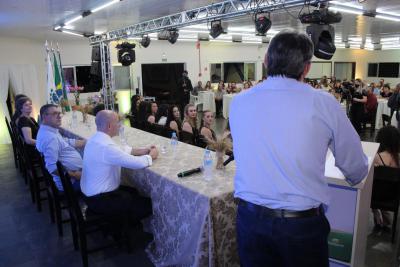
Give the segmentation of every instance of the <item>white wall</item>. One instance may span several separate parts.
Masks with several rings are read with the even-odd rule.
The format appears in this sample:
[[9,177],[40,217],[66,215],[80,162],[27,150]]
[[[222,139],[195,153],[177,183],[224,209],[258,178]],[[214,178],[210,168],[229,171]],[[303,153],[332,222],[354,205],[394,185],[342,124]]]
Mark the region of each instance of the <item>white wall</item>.
[[[34,108],[37,112],[41,105],[46,102],[46,73],[44,41],[19,38],[6,38],[2,37],[0,40],[0,64],[8,65],[21,64],[33,64],[36,68],[38,79],[38,87],[40,91],[42,103],[34,103]],[[89,43],[85,38],[81,41],[64,42],[60,44],[62,62],[64,65],[75,64],[90,64],[91,50]],[[0,90],[7,90],[7,88],[1,88]]]
[[[136,54],[136,62],[132,64],[131,69],[132,80],[136,89],[137,85],[137,77],[141,78],[141,64],[148,63],[186,63],[186,67],[189,73],[189,76],[193,83],[199,80],[205,82],[210,79],[210,64],[221,62],[256,62],[256,80],[261,79],[262,75],[262,64],[267,47],[266,44],[259,45],[255,44],[229,43],[201,42],[200,57],[200,62],[201,68],[199,68],[199,53],[194,42],[178,42],[173,45],[166,41],[152,41],[148,48],[141,48],[137,46],[135,50]],[[332,59],[325,62],[332,62],[332,73],[334,69],[333,62],[356,62],[356,71],[355,76],[368,82],[379,81],[378,77],[367,77],[368,63],[379,62],[400,62],[400,50],[393,50],[375,51],[351,49],[338,49]],[[120,65],[117,61],[117,50],[112,48],[112,65]],[[400,78],[384,78],[393,86],[400,82]],[[314,57],[312,60],[320,62],[325,61]],[[166,62],[162,61],[165,54]],[[115,47],[116,43],[112,43],[112,47]],[[198,77],[199,72],[203,75]]]

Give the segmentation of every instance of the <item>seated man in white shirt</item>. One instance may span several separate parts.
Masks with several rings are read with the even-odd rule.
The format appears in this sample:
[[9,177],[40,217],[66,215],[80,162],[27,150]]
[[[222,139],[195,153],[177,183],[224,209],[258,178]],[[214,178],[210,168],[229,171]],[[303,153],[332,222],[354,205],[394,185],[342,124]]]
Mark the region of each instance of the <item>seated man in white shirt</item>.
[[36,144],[37,150],[43,154],[45,162],[46,168],[53,177],[53,180],[58,190],[63,191],[61,181],[58,175],[56,163],[59,161],[64,165],[72,179],[73,186],[76,191],[80,191],[79,180],[81,176],[82,162],[82,158],[76,148],[81,148],[87,143],[83,140],[70,139],[62,137],[59,132],[59,128],[61,125],[61,113],[58,106],[53,104],[46,104],[40,108],[41,124],[37,135]]
[[83,169],[81,183],[81,191],[86,196],[85,200],[90,210],[99,214],[122,216],[131,225],[139,223],[141,219],[152,215],[152,209],[151,198],[139,196],[134,188],[126,187],[120,185],[120,177],[121,167],[133,169],[141,169],[152,165],[152,161],[157,158],[158,152],[155,146],[143,149],[133,149],[130,147],[120,148],[111,138],[118,135],[120,126],[118,114],[112,111],[106,110],[102,110],[96,116],[96,120],[97,132],[88,141],[85,147],[83,161]]

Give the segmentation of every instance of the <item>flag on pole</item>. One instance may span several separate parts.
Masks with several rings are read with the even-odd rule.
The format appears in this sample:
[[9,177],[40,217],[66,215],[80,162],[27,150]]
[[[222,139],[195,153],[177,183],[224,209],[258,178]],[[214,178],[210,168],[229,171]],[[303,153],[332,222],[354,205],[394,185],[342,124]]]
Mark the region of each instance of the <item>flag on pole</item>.
[[60,102],[63,97],[63,89],[61,77],[59,67],[58,61],[56,57],[55,53],[53,50],[53,55],[54,73],[54,80],[56,93],[59,101],[58,104],[60,104]]
[[[68,104],[68,97],[66,87],[62,65],[61,61],[60,52],[57,43],[57,53],[59,74],[60,74],[62,87],[62,97]],[[65,105],[64,107],[67,112],[71,110],[70,106],[69,105]]]
[[50,51],[47,45],[47,40],[46,43],[46,47],[47,55],[46,59],[47,71],[47,103],[49,103],[58,104],[58,100],[59,101],[57,96],[56,91],[54,80],[53,69],[52,62],[50,56]]

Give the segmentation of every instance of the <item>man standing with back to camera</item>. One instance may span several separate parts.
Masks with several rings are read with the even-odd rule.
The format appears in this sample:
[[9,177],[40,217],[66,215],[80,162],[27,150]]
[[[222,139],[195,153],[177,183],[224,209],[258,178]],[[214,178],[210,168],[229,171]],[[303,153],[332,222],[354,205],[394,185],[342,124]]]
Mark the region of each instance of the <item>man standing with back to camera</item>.
[[284,30],[272,39],[265,57],[268,79],[234,98],[231,105],[230,122],[236,164],[235,187],[235,197],[239,199],[237,219],[237,230],[240,261],[242,266],[268,266],[275,267],[286,266],[322,267],[329,266],[327,238],[331,228],[324,214],[324,207],[329,205],[328,185],[324,173],[324,169],[327,151],[329,146],[336,160],[336,165],[343,173],[351,185],[357,184],[366,176],[368,169],[368,161],[362,149],[359,137],[337,101],[328,94],[314,89],[302,81],[310,69],[313,52],[313,44],[306,35]]

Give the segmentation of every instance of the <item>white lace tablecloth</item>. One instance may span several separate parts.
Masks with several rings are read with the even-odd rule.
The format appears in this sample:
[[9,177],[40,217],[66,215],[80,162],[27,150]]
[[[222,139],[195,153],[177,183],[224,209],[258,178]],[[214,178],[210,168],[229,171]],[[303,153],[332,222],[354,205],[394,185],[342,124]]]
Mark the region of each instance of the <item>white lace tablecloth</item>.
[[223,116],[226,120],[227,119],[229,118],[230,104],[232,100],[235,95],[236,94],[225,94],[223,97]]
[[[375,129],[380,129],[382,126],[383,128],[382,114],[385,114],[390,116],[391,109],[387,106],[388,100],[386,99],[381,99],[378,99],[378,103],[376,115]],[[396,126],[395,124],[394,126]]]
[[214,113],[215,113],[216,109],[215,102],[215,96],[214,92],[210,91],[199,91],[198,94],[198,98],[199,102],[203,104],[203,111],[205,110],[209,110]]
[[[186,178],[178,178],[176,173],[200,166],[204,151],[203,149],[179,142],[175,152],[170,148],[168,139],[132,128],[125,126],[125,133],[128,144],[135,147],[142,147],[154,144],[158,147],[167,145],[167,154],[160,154],[151,167],[140,170],[122,169],[121,174],[124,182],[135,187],[144,195],[151,197],[153,206],[153,215],[144,221],[145,228],[153,233],[155,239],[146,249],[148,256],[156,266],[239,266],[239,258],[237,252],[235,219],[236,215],[236,206],[233,200],[233,178],[235,170],[234,163],[229,164],[224,171],[214,170],[212,181],[205,181],[200,173]],[[83,124],[80,115],[77,124],[71,123],[71,112],[64,115],[62,127],[67,135],[73,135],[87,139],[95,133],[94,117],[89,116],[89,123]],[[120,137],[113,137],[116,142],[120,142]]]

